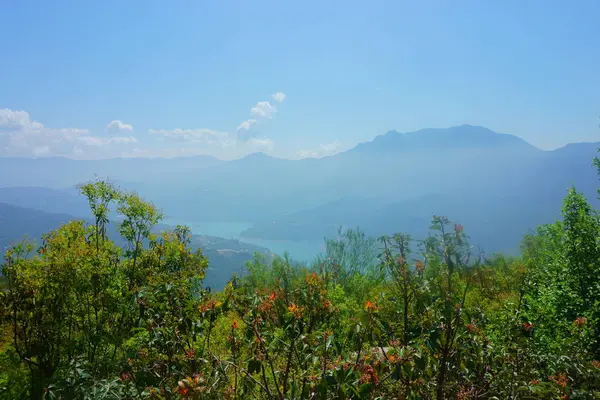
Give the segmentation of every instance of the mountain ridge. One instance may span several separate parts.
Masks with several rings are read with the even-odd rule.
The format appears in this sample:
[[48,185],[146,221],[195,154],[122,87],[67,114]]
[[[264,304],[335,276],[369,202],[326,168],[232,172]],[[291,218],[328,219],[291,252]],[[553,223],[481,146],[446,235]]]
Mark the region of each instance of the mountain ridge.
[[[134,190],[170,214],[173,220],[197,222],[241,222],[253,224],[245,233],[254,239],[270,239],[293,240],[314,237],[320,241],[333,225],[356,226],[359,222],[376,234],[377,228],[402,231],[413,226],[426,226],[422,222],[431,212],[450,213],[452,218],[469,217],[475,233],[488,235],[487,243],[516,243],[527,230],[542,222],[553,220],[560,210],[560,204],[568,188],[574,185],[590,198],[595,197],[597,181],[595,169],[591,166],[597,145],[593,143],[572,144],[556,150],[542,150],[513,135],[499,134],[482,127],[463,125],[447,129],[433,128],[402,134],[391,131],[363,145],[330,157],[295,160],[275,158],[263,153],[206,167],[186,167],[194,163],[174,160],[147,161],[124,167],[125,163],[118,163],[109,170],[115,175],[110,177],[126,190]],[[85,163],[69,162],[67,168],[25,159],[0,176],[0,186],[52,186],[67,187],[94,178]],[[494,225],[503,226],[505,238],[494,237]],[[481,209],[476,219],[464,211],[474,208]],[[41,199],[36,199],[38,207],[44,209],[50,206]],[[420,202],[409,199],[424,199],[429,209],[419,208]],[[360,201],[356,197],[368,197],[374,201]],[[61,202],[54,210],[66,210]],[[149,165],[139,171],[134,165]],[[389,206],[377,211],[383,201]],[[425,197],[440,193],[438,198]]]

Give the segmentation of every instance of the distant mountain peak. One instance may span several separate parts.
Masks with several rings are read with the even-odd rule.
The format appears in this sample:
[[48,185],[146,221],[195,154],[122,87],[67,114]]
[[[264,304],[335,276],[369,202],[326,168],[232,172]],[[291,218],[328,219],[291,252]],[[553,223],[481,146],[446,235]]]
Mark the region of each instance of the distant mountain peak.
[[412,132],[402,133],[395,130],[391,130],[384,134],[377,137],[372,141],[359,144],[350,151],[357,152],[389,153],[409,151],[443,149],[511,148],[518,149],[539,150],[533,146],[517,136],[506,134],[497,133],[485,127],[464,124],[447,128],[427,128]]

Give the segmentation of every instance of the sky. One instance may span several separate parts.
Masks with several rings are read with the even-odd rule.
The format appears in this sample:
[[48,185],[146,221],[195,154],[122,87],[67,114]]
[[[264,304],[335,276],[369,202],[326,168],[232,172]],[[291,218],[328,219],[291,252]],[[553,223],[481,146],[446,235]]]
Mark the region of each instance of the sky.
[[554,149],[571,142],[600,141],[600,22],[600,1],[521,0],[325,1],[171,1],[131,0],[126,1],[0,0],[0,156],[62,156],[74,158],[137,157],[170,157],[203,153],[230,160],[258,150],[282,158],[321,157],[339,152],[391,130],[406,132],[431,127],[445,127],[467,124],[484,126],[497,132],[514,134],[541,148]]

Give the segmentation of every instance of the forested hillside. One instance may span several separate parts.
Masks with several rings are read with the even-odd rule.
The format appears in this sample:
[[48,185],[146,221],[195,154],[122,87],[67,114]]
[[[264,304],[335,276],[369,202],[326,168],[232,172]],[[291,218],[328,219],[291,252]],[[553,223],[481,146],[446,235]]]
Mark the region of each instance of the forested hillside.
[[[81,187],[94,217],[90,222],[71,221],[45,234],[37,252],[23,244],[7,249],[3,263],[4,287],[1,293],[0,398],[14,399],[358,399],[600,399],[600,216],[576,187],[565,191],[562,211],[554,223],[543,225],[523,238],[519,257],[487,256],[469,243],[469,226],[434,215],[423,241],[402,233],[373,238],[351,229],[326,243],[326,254],[306,267],[278,257],[268,260],[258,254],[246,264],[247,275],[232,278],[222,291],[207,290],[204,281],[209,264],[202,251],[192,249],[193,237],[185,226],[157,233],[161,215],[156,206],[100,180]],[[121,239],[112,241],[108,231],[114,211],[121,217],[117,226]],[[15,212],[7,213],[25,222],[32,217]]]

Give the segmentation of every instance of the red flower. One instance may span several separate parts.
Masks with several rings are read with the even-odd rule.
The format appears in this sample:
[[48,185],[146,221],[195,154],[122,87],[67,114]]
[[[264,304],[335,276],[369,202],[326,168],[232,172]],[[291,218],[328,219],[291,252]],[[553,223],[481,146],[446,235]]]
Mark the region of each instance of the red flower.
[[585,317],[579,317],[575,319],[574,324],[578,326],[580,328],[586,324],[587,320]]
[[362,368],[360,380],[361,383],[368,383],[375,384],[375,385],[379,383],[379,379],[377,374],[373,368],[372,366],[367,364],[368,365],[363,365]]
[[523,327],[525,331],[530,331],[534,326],[534,324],[528,322],[524,322],[526,323],[523,323]]
[[454,227],[455,232],[458,234],[462,232],[463,232],[463,226],[460,224],[455,224]]
[[195,350],[193,349],[190,349],[186,350],[186,357],[189,359],[193,359],[195,356]]
[[238,329],[238,326],[237,321],[234,321],[232,325],[232,329]]
[[130,379],[130,375],[128,373],[124,372],[123,371],[120,375],[120,379],[121,381],[125,381]]

